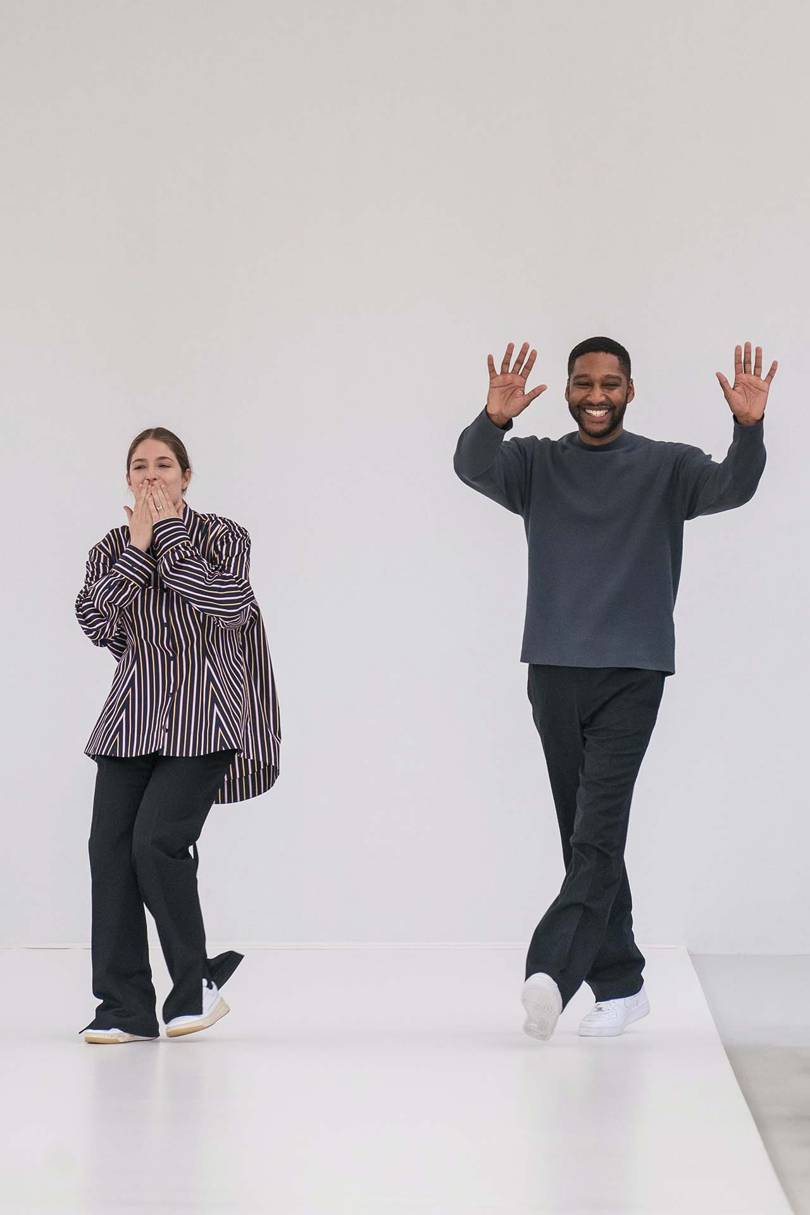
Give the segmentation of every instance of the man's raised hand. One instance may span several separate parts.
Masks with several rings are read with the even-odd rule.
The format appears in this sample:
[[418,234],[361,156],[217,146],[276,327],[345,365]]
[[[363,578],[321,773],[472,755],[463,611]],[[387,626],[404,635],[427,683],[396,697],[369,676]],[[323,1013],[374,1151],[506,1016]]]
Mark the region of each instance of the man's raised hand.
[[744,425],[751,425],[759,421],[763,416],[771,383],[776,373],[778,362],[774,360],[766,377],[761,378],[762,364],[762,347],[756,346],[753,373],[751,362],[751,342],[745,342],[744,358],[741,345],[736,345],[734,358],[735,380],[733,387],[722,373],[715,372],[729,406],[739,422]]
[[529,404],[547,388],[547,384],[542,384],[527,394],[525,391],[526,381],[536,359],[537,351],[532,349],[527,360],[529,345],[526,341],[521,347],[511,371],[509,365],[515,343],[509,342],[501,365],[500,374],[496,373],[493,356],[488,353],[489,389],[486,406],[486,410],[493,423],[504,428],[509,421],[525,410]]

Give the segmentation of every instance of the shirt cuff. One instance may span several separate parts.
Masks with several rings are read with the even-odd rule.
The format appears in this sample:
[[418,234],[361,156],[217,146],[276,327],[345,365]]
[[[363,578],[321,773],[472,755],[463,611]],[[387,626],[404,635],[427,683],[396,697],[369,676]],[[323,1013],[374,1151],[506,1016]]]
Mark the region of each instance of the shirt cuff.
[[734,426],[740,430],[756,430],[757,428],[762,429],[764,422],[764,413],[761,419],[753,423],[747,424],[740,423],[736,415],[733,416]]
[[155,559],[133,544],[129,542],[114,565],[115,572],[123,575],[140,587],[148,586],[152,580],[156,564]]
[[184,522],[179,517],[168,517],[156,521],[153,525],[153,544],[158,560],[167,554],[170,550],[179,545],[187,543],[189,538]]
[[495,423],[488,413],[485,405],[479,417],[487,422],[489,430],[502,434],[506,433],[513,428],[513,422],[510,418],[505,426],[500,426]]

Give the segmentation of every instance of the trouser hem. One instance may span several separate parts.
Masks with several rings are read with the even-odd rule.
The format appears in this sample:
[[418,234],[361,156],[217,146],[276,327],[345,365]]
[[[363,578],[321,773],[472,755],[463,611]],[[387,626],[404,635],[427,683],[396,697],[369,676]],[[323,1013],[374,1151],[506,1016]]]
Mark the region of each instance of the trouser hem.
[[93,1030],[106,1030],[116,1028],[128,1033],[149,1037],[158,1037],[160,1032],[157,1020],[152,1024],[134,1023],[125,1018],[119,1018],[105,1015],[95,1017],[91,1022],[80,1030],[80,1034]]
[[643,985],[643,979],[639,979],[636,983],[628,983],[607,985],[601,984],[588,984],[592,991],[596,1001],[604,1001],[621,998],[628,998],[639,993]]

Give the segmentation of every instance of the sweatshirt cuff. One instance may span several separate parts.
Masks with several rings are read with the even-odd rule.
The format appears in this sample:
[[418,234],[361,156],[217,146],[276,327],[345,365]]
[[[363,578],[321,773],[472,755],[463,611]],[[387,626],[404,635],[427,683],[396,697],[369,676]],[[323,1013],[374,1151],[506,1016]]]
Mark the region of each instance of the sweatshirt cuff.
[[505,434],[514,427],[511,418],[506,426],[501,427],[492,421],[485,407],[466,429],[466,442],[473,451],[482,450],[488,453],[499,446]]
[[153,525],[153,544],[158,560],[176,546],[187,543],[189,538],[187,530],[183,521],[176,517],[169,517],[155,521]]
[[478,416],[476,422],[480,419],[485,423],[489,431],[495,434],[504,434],[513,428],[513,420],[509,419],[506,426],[502,427],[497,425],[489,415],[485,406],[482,411]]
[[487,468],[496,460],[506,432],[511,429],[513,424],[510,418],[506,426],[500,427],[493,422],[485,407],[463,431],[458,442],[454,458],[454,468],[459,476],[472,475],[471,470]]
[[156,564],[154,558],[130,542],[129,542],[114,565],[115,572],[123,575],[140,587],[145,587],[151,582]]
[[740,423],[735,414],[733,417],[733,421],[735,430],[744,431],[762,431],[764,424],[764,415],[757,422],[750,424],[746,424]]

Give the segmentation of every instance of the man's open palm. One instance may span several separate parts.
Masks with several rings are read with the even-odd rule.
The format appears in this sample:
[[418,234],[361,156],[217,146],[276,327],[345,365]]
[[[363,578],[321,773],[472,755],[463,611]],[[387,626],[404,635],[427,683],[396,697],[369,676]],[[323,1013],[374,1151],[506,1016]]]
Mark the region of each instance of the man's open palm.
[[547,385],[541,384],[530,393],[525,393],[526,381],[536,359],[537,351],[533,349],[526,360],[529,343],[523,344],[515,360],[514,366],[511,371],[509,366],[514,344],[509,342],[501,365],[500,374],[496,373],[493,356],[488,353],[489,387],[486,408],[489,415],[496,424],[503,426],[510,420],[519,414],[539,395],[547,389]]
[[742,346],[736,345],[734,358],[735,380],[732,386],[721,372],[716,373],[726,399],[736,418],[741,424],[750,425],[762,419],[771,383],[776,373],[778,363],[774,360],[766,377],[761,378],[762,364],[762,347],[756,346],[753,373],[751,365],[751,343],[746,341],[743,355]]

